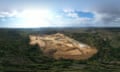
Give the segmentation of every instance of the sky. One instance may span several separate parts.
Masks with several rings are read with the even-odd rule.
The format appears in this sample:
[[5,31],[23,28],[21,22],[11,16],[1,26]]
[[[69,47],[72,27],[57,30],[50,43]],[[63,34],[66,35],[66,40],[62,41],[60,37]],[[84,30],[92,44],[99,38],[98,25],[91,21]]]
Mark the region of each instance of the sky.
[[29,28],[46,27],[120,27],[120,0],[0,0],[0,28]]

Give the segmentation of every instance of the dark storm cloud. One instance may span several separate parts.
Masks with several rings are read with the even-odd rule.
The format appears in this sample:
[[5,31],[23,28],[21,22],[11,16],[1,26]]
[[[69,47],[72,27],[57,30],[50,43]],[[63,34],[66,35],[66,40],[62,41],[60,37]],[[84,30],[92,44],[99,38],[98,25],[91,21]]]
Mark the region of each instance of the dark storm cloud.
[[[95,6],[94,6],[92,10],[95,10],[93,11],[97,12],[97,14],[101,15],[100,21],[104,23],[104,24],[108,24],[108,25],[112,23],[113,23],[114,26],[114,22],[115,23],[119,22],[120,14],[120,3],[119,5],[120,1],[120,0],[107,0],[105,1],[100,2]],[[118,26],[120,26],[119,24]]]

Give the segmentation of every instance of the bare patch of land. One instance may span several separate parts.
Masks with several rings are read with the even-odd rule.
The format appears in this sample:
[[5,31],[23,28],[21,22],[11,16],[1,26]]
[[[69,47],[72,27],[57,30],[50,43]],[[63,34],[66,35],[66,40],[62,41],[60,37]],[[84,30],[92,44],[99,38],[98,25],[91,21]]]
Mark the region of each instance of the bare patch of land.
[[50,56],[51,56],[56,59],[68,59],[79,60],[83,60],[87,59],[91,57],[95,54],[97,53],[97,49],[94,48],[89,46],[86,44],[81,43],[69,37],[64,35],[65,34],[58,33],[57,34],[47,35],[42,36],[38,35],[40,36],[34,35],[30,35],[30,45],[34,45],[38,44],[38,45],[41,49],[45,55]]

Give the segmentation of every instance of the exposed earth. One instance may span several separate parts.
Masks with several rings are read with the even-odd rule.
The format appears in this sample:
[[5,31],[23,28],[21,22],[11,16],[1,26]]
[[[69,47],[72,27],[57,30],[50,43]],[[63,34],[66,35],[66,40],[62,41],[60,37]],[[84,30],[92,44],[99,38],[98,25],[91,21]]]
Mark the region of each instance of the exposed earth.
[[87,59],[91,57],[95,54],[97,53],[97,49],[86,44],[80,43],[80,42],[73,39],[69,37],[64,35],[65,34],[57,33],[56,34],[46,35],[32,35],[28,36],[30,37],[30,45],[36,45],[36,44],[40,47],[42,51],[46,56],[55,58],[56,59],[66,59],[79,60],[83,60]]

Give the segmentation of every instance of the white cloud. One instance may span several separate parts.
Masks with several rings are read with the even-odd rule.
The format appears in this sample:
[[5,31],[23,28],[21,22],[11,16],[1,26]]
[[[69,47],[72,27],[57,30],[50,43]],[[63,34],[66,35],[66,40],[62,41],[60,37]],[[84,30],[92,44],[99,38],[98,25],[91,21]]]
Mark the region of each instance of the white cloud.
[[[78,26],[82,27],[80,26],[92,26],[90,27],[95,26],[99,26],[97,27],[102,26],[104,27],[105,26],[107,27],[112,26],[110,27],[115,26],[119,27],[120,26],[119,21],[120,23],[120,17],[116,15],[112,14],[114,15],[111,14],[111,15],[108,13],[104,13],[103,11],[103,13],[95,11],[86,10],[86,11],[81,11],[82,12],[89,12],[93,14],[94,16],[94,18],[80,17],[78,13],[77,14],[76,10],[72,9],[65,9],[60,13],[55,13],[57,14],[52,13],[50,13],[54,15],[50,15],[54,17],[50,18],[52,17],[48,18],[47,19],[48,22],[46,22],[52,25],[50,26],[62,26],[60,27],[64,26],[62,27],[67,26],[73,26],[71,27],[75,26],[78,27]],[[6,21],[6,17],[7,19],[10,18],[12,20],[13,17],[17,18],[17,16],[18,18],[20,14],[21,16],[21,12],[19,12],[15,10],[14,10],[10,12],[0,12],[0,17],[1,21]],[[22,26],[21,24],[20,26]]]
[[4,18],[5,16],[1,14],[0,13],[0,18]]
[[[50,14],[54,14],[50,16],[54,16],[51,18],[52,17],[48,18],[47,17],[47,22],[48,20],[49,24],[53,24],[50,26],[54,25],[52,26],[79,26],[90,23],[92,20],[93,19],[87,18],[83,18],[79,17],[78,13],[73,9],[68,9],[64,10],[60,13],[58,13],[54,15],[55,14],[53,13]],[[6,17],[7,17],[12,20],[13,17],[17,17],[15,18],[20,17],[24,17],[22,16],[18,16],[23,14],[20,14],[23,12],[19,12],[15,10],[14,11],[8,12],[2,12],[1,11],[0,16],[3,20],[4,21],[6,21]],[[31,15],[35,15],[37,14],[33,14]]]
[[75,12],[75,10],[73,9],[67,8],[69,9],[63,9],[63,12],[68,13]]
[[75,18],[79,17],[77,13],[68,13],[67,16],[74,18]]
[[15,10],[10,11],[12,12],[8,11],[10,12],[6,11],[1,11],[0,13],[0,17],[11,17],[16,16],[19,12]]
[[76,27],[80,26],[84,26],[84,25],[92,23],[92,20],[94,19],[85,17],[80,17],[77,12],[73,9],[66,9],[62,11],[64,12],[62,14],[58,14],[52,21],[52,23],[58,26],[73,26],[71,27],[75,26],[73,27],[77,26]]
[[74,18],[78,18],[79,17],[77,13],[76,13],[74,9],[64,9],[63,12],[64,12],[66,16]]

